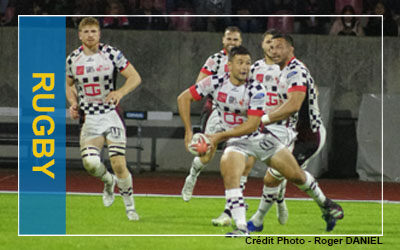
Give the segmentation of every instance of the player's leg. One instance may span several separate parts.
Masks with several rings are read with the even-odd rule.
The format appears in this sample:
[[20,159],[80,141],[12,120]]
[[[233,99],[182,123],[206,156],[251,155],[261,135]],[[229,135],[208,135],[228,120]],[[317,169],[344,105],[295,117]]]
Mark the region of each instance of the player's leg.
[[105,131],[106,138],[109,154],[109,158],[114,172],[117,178],[117,185],[118,187],[125,206],[126,214],[129,220],[139,220],[139,217],[135,209],[135,204],[133,194],[133,188],[132,177],[127,167],[125,155],[126,145],[126,133],[122,121],[116,112],[110,112],[109,118],[110,120],[109,124],[113,124]]
[[248,235],[246,220],[246,211],[244,203],[244,199],[240,185],[240,177],[245,169],[246,155],[238,151],[232,150],[227,148],[224,153],[221,159],[220,168],[224,183],[225,189],[225,193],[226,201],[231,212],[233,220],[234,220],[237,228],[237,230],[227,234],[232,236],[243,235]]
[[[197,181],[197,177],[199,176],[201,172],[207,165],[215,155],[216,149],[214,149],[207,154],[201,157],[195,157],[192,162],[190,169],[189,175],[186,177],[184,185],[181,192],[184,201],[189,201],[192,196],[193,190]],[[216,133],[219,127],[219,117],[217,111],[213,111],[208,120],[205,131],[206,134],[211,134]]]
[[[284,178],[280,174],[276,174],[277,171],[273,172],[271,168],[269,168],[264,178],[263,193],[259,203],[259,206],[255,214],[254,213],[248,222],[248,228],[250,232],[256,231],[259,232],[263,230],[263,224],[264,218],[277,199],[279,194],[280,189],[280,185]],[[285,205],[286,211],[281,211],[278,217],[279,222],[282,224],[286,224],[288,212]],[[287,216],[283,216],[284,213]]]
[[[226,202],[224,210],[218,217],[211,220],[212,224],[215,226],[230,226],[231,224],[232,216],[228,206]],[[244,193],[245,187],[245,185],[247,181],[247,177],[249,174],[254,165],[256,160],[255,157],[251,156],[247,158],[247,159],[244,172],[240,178],[240,187],[242,191],[242,193]],[[247,211],[248,207],[247,203],[246,202],[245,205]]]
[[80,143],[80,148],[83,165],[87,172],[103,181],[104,185],[103,194],[103,203],[105,207],[111,206],[114,200],[114,196],[113,192],[115,185],[116,181],[114,176],[109,172],[101,161],[100,154],[105,140],[103,136],[86,136],[90,133],[87,133],[88,128],[84,125],[82,128]]
[[270,160],[270,166],[275,168],[277,170],[287,179],[292,182],[300,189],[307,193],[318,205],[323,213],[323,217],[327,224],[327,231],[331,231],[335,225],[337,219],[342,219],[344,214],[342,208],[337,204],[326,197],[320,188],[317,182],[313,176],[309,172],[305,171],[300,168],[292,154],[286,148],[277,152]]

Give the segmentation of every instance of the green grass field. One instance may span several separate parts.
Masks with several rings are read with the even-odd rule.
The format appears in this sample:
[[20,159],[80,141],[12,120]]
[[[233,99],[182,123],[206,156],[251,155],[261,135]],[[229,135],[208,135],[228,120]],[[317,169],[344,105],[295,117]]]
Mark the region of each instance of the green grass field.
[[[214,216],[218,216],[224,205],[224,199],[210,198],[194,198],[188,203],[183,202],[180,198],[170,197],[135,197],[137,211],[141,217],[140,221],[134,222],[128,221],[125,215],[121,197],[117,197],[115,202],[109,209],[102,206],[101,196],[68,195],[66,200],[67,208],[66,220],[67,224],[67,234],[72,235],[92,234],[135,235],[169,235],[173,234],[196,235],[222,235],[231,230],[231,228],[212,227],[210,221]],[[398,216],[400,204],[384,204],[384,237],[380,239],[383,245],[349,245],[343,244],[332,247],[327,245],[317,245],[310,243],[302,245],[276,244],[277,236],[273,245],[253,245],[247,244],[244,238],[233,239],[217,236],[131,236],[123,237],[109,236],[39,237],[17,236],[17,229],[18,221],[17,210],[18,206],[16,194],[0,194],[0,206],[1,210],[0,219],[0,249],[138,249],[238,249],[274,247],[274,249],[362,249],[397,249],[400,242],[398,238],[399,229]],[[344,218],[331,233],[325,233],[325,223],[321,218],[321,213],[317,205],[310,201],[301,201],[287,200],[290,214],[288,224],[283,226],[277,222],[274,206],[267,216],[262,234],[266,235],[303,235],[307,234],[316,235],[328,235],[381,234],[381,204],[369,202],[342,202],[341,204],[345,212]],[[258,200],[248,199],[250,207],[246,217],[251,216],[258,206]],[[313,240],[313,237],[301,236],[306,240]],[[335,237],[339,239],[345,237]],[[323,237],[329,239],[332,237]]]

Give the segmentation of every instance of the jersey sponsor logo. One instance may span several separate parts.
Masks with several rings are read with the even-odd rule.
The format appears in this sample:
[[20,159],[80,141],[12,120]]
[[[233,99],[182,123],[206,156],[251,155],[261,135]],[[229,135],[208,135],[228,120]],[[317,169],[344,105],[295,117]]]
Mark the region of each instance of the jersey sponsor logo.
[[76,74],[79,75],[83,75],[84,73],[84,66],[77,66],[76,69]]
[[233,96],[229,96],[228,101],[229,104],[236,104],[237,102],[236,98]]
[[222,92],[218,92],[218,95],[217,100],[221,102],[225,103],[227,98],[227,94]]
[[279,97],[278,99],[278,94],[269,92],[267,92],[267,101],[266,105],[269,106],[273,106],[278,105]]
[[242,116],[235,113],[227,113],[225,112],[223,117],[225,122],[230,125],[242,124],[244,121]]
[[227,64],[225,64],[224,67],[224,72],[229,72],[229,69]]
[[94,62],[94,59],[91,57],[90,56],[86,62]]
[[84,89],[85,95],[90,96],[96,96],[101,94],[101,92],[100,85],[95,83],[91,83],[93,84],[88,84],[84,85]]
[[257,94],[252,98],[257,99],[261,99],[266,95],[263,93],[259,93]]
[[206,63],[206,67],[210,68],[215,64],[214,60],[208,60]]
[[95,70],[93,66],[87,66],[86,69],[87,73],[91,73],[96,71]]
[[121,51],[117,56],[117,60],[120,60],[121,59],[123,55]]
[[96,69],[97,72],[106,71],[110,69],[110,67],[108,66],[99,65]]
[[295,71],[291,71],[293,72],[290,72],[287,76],[288,79],[293,76],[297,74],[299,72]]
[[264,74],[257,74],[256,76],[256,80],[260,83],[262,83],[264,78]]

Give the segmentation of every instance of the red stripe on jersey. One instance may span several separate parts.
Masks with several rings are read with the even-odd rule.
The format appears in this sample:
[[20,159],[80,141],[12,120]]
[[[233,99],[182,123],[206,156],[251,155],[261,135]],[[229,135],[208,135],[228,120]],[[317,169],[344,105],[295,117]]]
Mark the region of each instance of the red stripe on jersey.
[[129,65],[131,63],[128,61],[126,65],[120,72],[124,71]]
[[223,48],[223,51],[224,55],[228,55],[228,54],[225,48]]
[[189,90],[193,98],[197,101],[201,100],[202,98],[198,93],[196,89],[196,87],[197,86],[193,85],[189,88]]
[[292,62],[291,61],[295,59],[295,56],[293,56],[287,63],[286,65],[288,65]]
[[212,75],[213,73],[210,71],[204,68],[202,68],[200,72],[202,72],[208,75]]
[[307,87],[305,86],[294,86],[288,89],[288,93],[298,91],[302,92],[306,92],[307,91]]
[[251,109],[247,110],[247,115],[260,116],[260,117],[263,116],[264,112],[263,110],[249,110]]

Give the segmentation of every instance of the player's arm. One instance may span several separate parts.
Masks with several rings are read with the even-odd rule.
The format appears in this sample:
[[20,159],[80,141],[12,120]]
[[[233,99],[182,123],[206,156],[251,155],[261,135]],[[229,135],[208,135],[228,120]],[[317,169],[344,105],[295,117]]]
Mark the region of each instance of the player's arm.
[[139,74],[134,67],[130,64],[120,73],[126,78],[126,80],[122,87],[115,91],[110,92],[107,96],[106,98],[106,102],[112,102],[116,105],[118,105],[121,99],[126,95],[135,89],[139,86],[141,82],[141,78]]
[[267,114],[263,115],[262,120],[263,124],[267,125],[268,124],[274,123],[278,121],[287,119],[290,116],[294,113],[299,111],[305,98],[306,94],[304,91],[294,91],[288,93],[288,100],[276,109],[273,111]]
[[191,116],[191,103],[196,100],[193,96],[190,90],[191,89],[187,89],[181,93],[178,97],[177,99],[178,107],[179,114],[181,118],[184,125],[185,131],[185,147],[187,148],[191,140],[193,135],[190,114]]
[[201,70],[196,80],[196,83],[202,80],[210,75],[211,74],[207,74],[202,71]]
[[245,122],[234,128],[233,129],[222,132],[217,133],[212,135],[208,135],[213,144],[213,145],[217,145],[222,141],[224,141],[234,137],[238,137],[249,134],[256,131],[260,125],[261,117],[262,112],[260,115],[248,115],[248,120]]
[[69,109],[70,115],[72,119],[78,119],[79,117],[78,109],[77,96],[77,92],[75,87],[73,78],[66,76],[66,96],[67,100],[70,105]]

